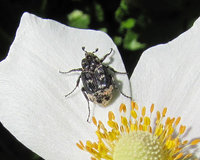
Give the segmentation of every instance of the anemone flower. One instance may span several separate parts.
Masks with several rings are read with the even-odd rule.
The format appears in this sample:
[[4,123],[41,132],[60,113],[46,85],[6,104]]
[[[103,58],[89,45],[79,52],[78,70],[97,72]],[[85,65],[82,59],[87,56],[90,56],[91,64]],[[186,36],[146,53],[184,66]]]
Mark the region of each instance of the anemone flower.
[[[102,57],[112,49],[114,50],[110,57],[106,58],[105,63],[108,64],[118,71],[124,72],[125,70],[119,53],[117,48],[113,42],[105,33],[98,31],[77,29],[66,26],[52,20],[46,20],[25,12],[23,15],[13,43],[10,48],[7,58],[0,63],[0,121],[20,142],[45,159],[50,160],[58,160],[89,159],[91,155],[78,149],[83,148],[82,141],[78,148],[75,144],[80,140],[88,140],[97,141],[95,134],[95,126],[87,122],[88,111],[87,102],[81,91],[81,84],[70,96],[65,97],[75,86],[79,73],[62,74],[58,71],[67,71],[81,66],[80,62],[84,57],[83,46],[88,51],[94,51],[97,47],[99,51],[95,53],[98,57]],[[136,67],[131,79],[131,88],[127,76],[123,74],[116,74],[116,80],[120,82],[122,92],[128,95],[132,94],[133,98],[139,105],[149,107],[154,103],[157,109],[163,110],[164,106],[168,107],[168,114],[172,117],[182,116],[182,123],[189,128],[189,132],[186,133],[185,137],[190,140],[199,137],[199,128],[198,115],[200,111],[200,100],[198,96],[200,93],[200,81],[199,62],[200,56],[199,51],[200,47],[200,20],[197,20],[192,28],[171,42],[151,48],[144,52]],[[122,103],[125,103],[127,107],[120,108],[128,115],[135,115],[131,109],[133,105],[127,98],[120,94],[116,94],[109,106],[103,108],[90,102],[91,115],[96,117],[90,119],[97,125],[96,120],[100,120],[105,124],[107,120],[107,113],[109,112],[111,122],[115,114],[115,121],[120,123],[121,117],[117,107]],[[199,156],[197,149],[196,155]]]

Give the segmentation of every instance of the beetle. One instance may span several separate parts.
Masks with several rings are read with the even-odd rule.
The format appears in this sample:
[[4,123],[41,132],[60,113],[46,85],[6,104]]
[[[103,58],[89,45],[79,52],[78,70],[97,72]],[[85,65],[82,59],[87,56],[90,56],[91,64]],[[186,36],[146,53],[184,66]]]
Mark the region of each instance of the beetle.
[[116,74],[128,74],[125,72],[120,72],[116,71],[111,67],[108,65],[103,64],[103,61],[112,53],[113,49],[111,47],[111,51],[105,55],[101,59],[97,57],[94,53],[98,52],[98,48],[94,51],[93,52],[89,52],[85,50],[85,47],[82,47],[82,49],[85,53],[85,58],[82,59],[81,66],[83,67],[75,69],[72,69],[66,72],[59,71],[59,73],[65,74],[73,72],[81,72],[76,82],[76,85],[74,89],[66,95],[64,96],[67,97],[74,92],[79,85],[81,79],[82,81],[83,86],[81,90],[86,99],[88,103],[88,109],[89,113],[87,118],[87,122],[89,122],[90,114],[90,110],[89,101],[90,101],[103,106],[107,106],[112,98],[114,89],[118,89],[120,93],[121,94],[126,97],[131,99],[132,98],[128,96],[123,93],[119,88],[116,83],[112,73]]

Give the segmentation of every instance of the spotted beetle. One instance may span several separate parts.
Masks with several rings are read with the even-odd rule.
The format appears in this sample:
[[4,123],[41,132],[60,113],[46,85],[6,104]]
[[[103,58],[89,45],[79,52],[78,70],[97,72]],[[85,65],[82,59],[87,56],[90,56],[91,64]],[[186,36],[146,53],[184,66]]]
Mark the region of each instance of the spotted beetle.
[[81,73],[77,80],[75,88],[64,97],[66,97],[73,93],[78,86],[79,86],[80,80],[81,78],[83,86],[81,90],[86,99],[88,103],[88,109],[89,113],[87,118],[87,122],[89,122],[90,114],[90,110],[89,101],[90,101],[103,106],[107,106],[112,98],[114,89],[118,89],[120,93],[121,94],[126,97],[131,99],[132,98],[126,95],[120,90],[116,84],[113,76],[110,72],[121,74],[128,74],[125,72],[120,72],[116,71],[111,67],[102,63],[112,52],[113,50],[111,47],[111,51],[105,55],[102,59],[99,59],[94,53],[98,52],[98,47],[94,52],[89,52],[85,50],[85,47],[82,47],[82,49],[85,53],[85,58],[81,61],[82,68],[73,69],[66,72],[59,71],[59,73],[66,74],[72,72],[80,71]]

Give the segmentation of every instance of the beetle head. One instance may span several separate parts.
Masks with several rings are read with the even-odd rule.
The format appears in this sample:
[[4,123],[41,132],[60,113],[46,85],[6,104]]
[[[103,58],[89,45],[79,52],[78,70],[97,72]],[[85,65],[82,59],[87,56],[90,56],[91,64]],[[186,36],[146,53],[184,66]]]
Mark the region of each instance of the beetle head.
[[93,71],[95,71],[93,70],[97,67],[96,66],[100,64],[100,62],[99,58],[95,55],[93,54],[98,51],[98,47],[95,51],[91,52],[89,52],[85,50],[85,47],[82,47],[82,49],[85,53],[85,57],[82,61],[82,67],[85,71],[86,70],[90,71],[88,70]]
[[95,54],[93,53],[95,53],[99,50],[98,49],[97,47],[96,50],[92,52],[89,52],[85,50],[85,47],[82,47],[82,49],[85,53],[85,57],[87,58],[87,56],[91,56]]

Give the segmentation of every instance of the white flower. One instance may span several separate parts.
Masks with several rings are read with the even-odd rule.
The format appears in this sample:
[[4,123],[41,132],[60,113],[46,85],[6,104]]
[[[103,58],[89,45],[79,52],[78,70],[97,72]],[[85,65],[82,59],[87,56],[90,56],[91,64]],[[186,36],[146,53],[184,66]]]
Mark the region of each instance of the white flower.
[[[94,129],[93,125],[87,122],[88,111],[87,102],[81,92],[81,86],[69,97],[65,98],[65,95],[75,87],[78,74],[74,73],[62,75],[58,71],[67,71],[71,69],[81,67],[80,63],[84,56],[84,53],[81,48],[85,46],[87,51],[92,51],[98,48],[97,56],[102,57],[113,48],[115,52],[104,62],[109,64],[118,71],[125,71],[120,55],[114,43],[105,33],[92,30],[83,30],[68,27],[52,20],[44,20],[26,12],[22,17],[15,39],[5,60],[0,63],[0,121],[17,139],[33,151],[45,159],[50,160],[58,160],[89,159],[90,155],[79,150],[76,146],[77,140],[91,139],[95,140]],[[197,20],[191,29],[167,44],[154,47],[144,52],[131,78],[132,97],[141,105],[150,106],[153,102],[157,108],[167,106],[169,115],[172,116],[181,116],[183,125],[184,123],[191,131],[186,135],[188,139],[199,138],[199,125],[198,116],[200,112],[200,70],[199,72],[200,64],[200,20]],[[122,103],[130,103],[128,99],[121,95],[117,95],[115,100],[108,107],[104,108],[90,103],[93,115],[102,121],[106,123],[108,111],[112,110],[115,114],[118,114],[118,106]],[[128,77],[125,75],[117,75],[117,79],[122,82],[122,91],[128,95],[131,94]]]

